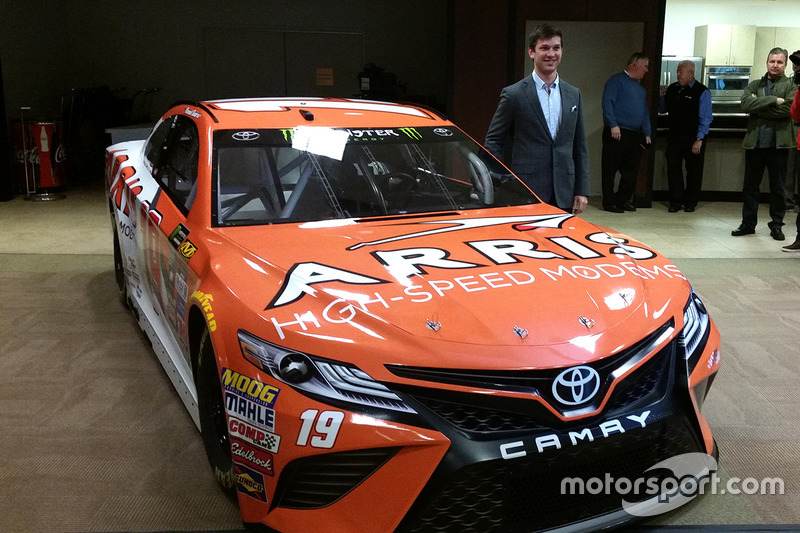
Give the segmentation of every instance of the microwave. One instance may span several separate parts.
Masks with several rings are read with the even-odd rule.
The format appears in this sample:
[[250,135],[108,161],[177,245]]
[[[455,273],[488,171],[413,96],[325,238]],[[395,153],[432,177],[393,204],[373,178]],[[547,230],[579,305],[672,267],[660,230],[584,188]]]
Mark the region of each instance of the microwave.
[[750,82],[751,72],[751,67],[735,66],[706,66],[704,84],[709,88],[712,97],[712,101],[739,101],[745,89]]

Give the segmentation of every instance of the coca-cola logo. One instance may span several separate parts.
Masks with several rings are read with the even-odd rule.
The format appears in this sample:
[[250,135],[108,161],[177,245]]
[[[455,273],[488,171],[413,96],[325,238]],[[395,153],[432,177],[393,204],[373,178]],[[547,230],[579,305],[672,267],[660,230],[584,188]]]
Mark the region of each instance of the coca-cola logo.
[[55,161],[56,163],[60,163],[66,160],[66,151],[63,144],[61,144],[56,148],[55,155]]

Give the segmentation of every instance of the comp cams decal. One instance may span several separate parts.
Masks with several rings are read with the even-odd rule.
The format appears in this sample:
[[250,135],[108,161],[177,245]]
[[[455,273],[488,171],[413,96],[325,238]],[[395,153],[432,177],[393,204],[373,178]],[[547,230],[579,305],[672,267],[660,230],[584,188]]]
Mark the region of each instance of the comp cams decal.
[[228,430],[230,435],[241,439],[247,442],[272,453],[277,454],[279,449],[281,437],[273,433],[254,426],[234,416],[228,415]]

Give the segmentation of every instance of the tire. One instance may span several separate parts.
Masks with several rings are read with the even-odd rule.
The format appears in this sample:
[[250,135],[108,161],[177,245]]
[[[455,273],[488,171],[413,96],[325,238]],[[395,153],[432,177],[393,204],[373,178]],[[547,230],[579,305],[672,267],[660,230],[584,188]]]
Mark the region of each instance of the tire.
[[112,219],[113,250],[114,264],[115,279],[118,290],[118,293],[120,300],[126,307],[130,307],[128,300],[128,288],[127,277],[125,271],[123,259],[117,231],[113,224],[113,216]]
[[202,438],[207,457],[217,482],[224,492],[232,496],[235,492],[235,474],[226,422],[225,410],[216,359],[208,330],[206,328],[201,336],[198,353],[197,374],[197,389],[199,414]]

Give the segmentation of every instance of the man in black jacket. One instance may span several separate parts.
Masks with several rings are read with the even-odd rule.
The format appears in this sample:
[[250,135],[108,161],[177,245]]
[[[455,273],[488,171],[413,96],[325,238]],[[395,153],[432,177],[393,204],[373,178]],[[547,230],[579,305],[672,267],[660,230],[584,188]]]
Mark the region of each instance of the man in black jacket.
[[[693,61],[687,60],[679,63],[677,69],[677,82],[670,85],[661,87],[660,110],[668,112],[668,128],[666,155],[669,195],[669,212],[677,212],[682,208],[687,212],[695,211],[701,191],[706,140],[712,118],[711,97],[709,89],[694,78],[695,68]],[[683,167],[685,163],[686,177],[684,185]]]

